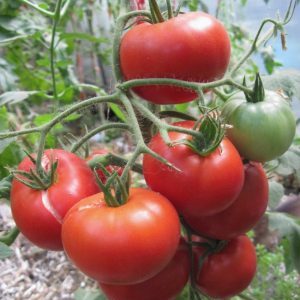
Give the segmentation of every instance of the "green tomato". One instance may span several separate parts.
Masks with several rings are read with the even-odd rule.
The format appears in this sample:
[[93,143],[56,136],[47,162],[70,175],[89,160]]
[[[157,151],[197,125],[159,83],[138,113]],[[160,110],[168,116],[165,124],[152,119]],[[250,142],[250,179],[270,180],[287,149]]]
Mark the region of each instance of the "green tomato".
[[227,129],[227,136],[235,146],[242,157],[253,161],[264,162],[277,158],[281,155],[288,149],[292,142],[295,134],[296,126],[295,118],[289,104],[286,100],[280,93],[272,91],[265,91],[265,96],[263,101],[257,102],[247,102],[244,94],[240,92],[231,97],[225,104],[222,109],[222,115],[227,123],[233,127]]

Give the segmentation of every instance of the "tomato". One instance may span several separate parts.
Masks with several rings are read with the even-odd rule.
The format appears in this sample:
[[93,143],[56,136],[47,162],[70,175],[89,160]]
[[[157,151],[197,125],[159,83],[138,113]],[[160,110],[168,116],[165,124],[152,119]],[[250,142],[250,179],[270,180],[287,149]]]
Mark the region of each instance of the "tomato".
[[[151,189],[160,193],[173,203],[179,213],[185,216],[205,216],[217,213],[228,207],[236,198],[241,191],[244,180],[244,171],[241,159],[237,151],[228,139],[225,138],[214,152],[204,157],[199,155],[191,150],[188,146],[181,144],[170,147],[166,145],[160,135],[156,134],[149,143],[149,147],[154,151],[166,159],[182,172],[170,168],[149,155],[144,155],[143,166],[143,171],[146,182]],[[175,132],[169,132],[170,141],[175,141],[189,138],[186,134]],[[173,124],[175,125],[191,129],[194,125],[194,121],[183,121]]]
[[[87,163],[98,156],[104,155],[110,152],[106,149],[96,149],[98,150],[94,150],[86,159]],[[124,168],[117,166],[108,165],[107,167],[106,165],[106,170],[111,173],[115,171],[117,172],[119,176],[121,176]],[[107,177],[100,168],[96,168],[96,171],[99,178],[103,183],[107,183],[106,182]]]
[[[11,206],[13,217],[17,226],[20,230],[31,242],[40,247],[51,250],[62,250],[61,233],[61,226],[63,218],[69,209],[78,201],[88,196],[99,192],[100,190],[96,183],[94,175],[84,160],[78,157],[74,154],[60,149],[45,150],[42,160],[42,165],[45,170],[49,170],[51,159],[58,162],[55,181],[53,185],[46,190],[35,190],[14,179],[12,183],[11,194]],[[27,171],[36,167],[28,157],[25,157],[23,161],[19,164],[18,170]]]
[[222,110],[222,114],[228,124],[234,127],[227,130],[227,135],[243,157],[252,161],[265,162],[276,158],[284,153],[292,143],[295,133],[296,124],[294,115],[287,101],[277,92],[266,90],[264,100],[256,103],[247,102],[243,93],[237,93],[226,102]]
[[73,263],[84,273],[100,282],[110,284],[135,284],[146,280],[154,276],[168,264],[176,252],[180,236],[180,225],[178,216],[175,210],[168,200],[159,194],[152,191],[140,188],[130,188],[128,202],[118,207],[110,207],[105,204],[104,197],[102,193],[91,196],[81,201],[70,210],[64,220],[62,231],[62,238],[65,251]]
[[[126,80],[148,78],[171,78],[197,82],[209,82],[223,77],[228,65],[230,57],[230,41],[227,33],[224,27],[218,20],[211,16],[202,12],[192,12],[183,14],[161,23],[153,24],[145,23],[137,25],[125,33],[121,41],[120,50],[120,61],[122,74]],[[149,101],[159,104],[171,104],[187,102],[193,100],[197,97],[196,93],[190,90],[172,86],[163,86],[153,85],[151,86],[143,86],[134,88],[134,91],[140,96]]]
[[238,197],[231,206],[217,214],[211,216],[201,217],[186,217],[185,220],[194,231],[202,236],[203,236],[215,239],[226,240],[231,239],[248,231],[255,225],[265,212],[268,202],[268,181],[265,173],[260,163],[249,162],[251,163],[244,165],[245,171],[245,181],[241,192]]
[[116,285],[100,284],[100,287],[109,300],[150,300],[170,300],[175,298],[183,289],[189,278],[190,265],[187,244],[182,240],[174,256],[171,261],[163,270],[153,277],[138,284],[130,285]]
[[[255,275],[256,269],[256,256],[255,247],[247,236],[242,235],[229,241],[227,245],[219,252],[211,254],[206,258],[200,270],[198,270],[196,278],[196,284],[200,291],[210,297],[217,298],[227,298],[235,296],[244,290],[251,282]],[[200,256],[204,253],[204,249],[198,250],[196,252],[196,257],[200,258]]]

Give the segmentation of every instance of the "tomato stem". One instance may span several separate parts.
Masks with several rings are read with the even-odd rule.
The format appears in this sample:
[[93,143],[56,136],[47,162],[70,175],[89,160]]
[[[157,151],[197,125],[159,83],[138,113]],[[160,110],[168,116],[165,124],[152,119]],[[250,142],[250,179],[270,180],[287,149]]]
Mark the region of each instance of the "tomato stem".
[[144,11],[141,10],[137,11],[133,11],[119,17],[116,22],[116,25],[114,33],[113,42],[112,56],[113,66],[113,70],[114,76],[117,82],[122,82],[123,78],[122,73],[120,69],[120,57],[119,53],[120,51],[121,39],[123,32],[124,28],[129,20],[136,17],[144,16],[150,19],[152,18],[151,14],[147,11]]
[[156,0],[149,0],[149,4],[151,11],[152,19],[154,22],[155,23],[160,23],[165,21],[162,15]]
[[174,17],[173,12],[173,10],[172,5],[170,0],[166,0],[167,7],[168,13],[168,19],[170,19]]

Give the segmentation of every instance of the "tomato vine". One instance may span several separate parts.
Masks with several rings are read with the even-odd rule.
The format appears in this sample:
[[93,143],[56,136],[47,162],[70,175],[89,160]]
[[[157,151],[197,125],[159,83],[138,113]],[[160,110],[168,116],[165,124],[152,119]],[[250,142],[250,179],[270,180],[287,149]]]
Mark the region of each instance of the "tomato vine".
[[[115,87],[112,93],[93,97],[71,105],[55,115],[53,119],[43,125],[16,131],[0,132],[0,140],[36,133],[39,133],[39,141],[35,164],[39,174],[43,171],[42,160],[45,150],[45,144],[47,136],[53,127],[75,112],[99,104],[109,103],[117,105],[127,119],[125,123],[116,122],[106,123],[88,132],[72,145],[71,152],[76,152],[94,136],[99,133],[113,128],[127,131],[134,137],[136,147],[129,159],[125,159],[110,153],[92,161],[89,165],[94,166],[98,164],[114,164],[125,167],[119,179],[124,182],[128,180],[130,169],[142,173],[142,167],[137,161],[142,154],[152,157],[174,172],[183,172],[167,158],[153,150],[145,140],[137,115],[140,112],[157,130],[165,144],[172,149],[176,146],[170,138],[170,132],[185,134],[199,140],[208,139],[203,134],[194,128],[184,127],[168,123],[163,120],[163,116],[177,116],[184,119],[195,118],[175,111],[157,113],[145,105],[133,94],[132,89],[137,87],[152,86],[168,86],[177,87],[194,91],[197,95],[196,101],[202,109],[200,113],[210,115],[210,110],[205,108],[204,97],[204,92],[210,90],[225,102],[232,95],[225,93],[218,88],[228,86],[234,90],[238,90],[247,94],[250,98],[255,96],[255,91],[234,78],[242,66],[261,44],[266,42],[279,31],[281,35],[282,47],[285,48],[285,37],[284,26],[290,22],[296,6],[296,1],[291,0],[283,20],[277,19],[266,19],[262,21],[249,49],[239,61],[227,72],[223,78],[208,82],[196,82],[170,78],[147,78],[124,80],[124,75],[121,69],[120,54],[120,47],[125,28],[130,21],[143,17],[147,22],[158,23],[165,21],[163,16],[155,0],[149,0],[150,11],[142,10],[130,12],[119,17],[116,23],[113,40],[113,50],[112,54],[113,70],[116,82]],[[44,95],[49,99],[58,99],[58,94],[55,73],[56,66],[55,58],[57,26],[70,8],[71,1],[67,0],[64,4],[62,0],[57,1],[54,11],[47,10],[27,0],[21,1],[40,13],[52,19],[52,25],[51,40],[49,50],[51,75],[52,79],[52,94]],[[190,299],[199,299],[203,298],[198,292],[195,281],[197,276],[195,269],[199,271],[195,266],[193,248],[200,245],[193,241],[192,230],[184,223],[188,241],[191,266],[191,275]],[[8,245],[12,244],[19,232],[18,228],[14,228],[0,239],[0,241]],[[170,1],[166,1],[168,18],[171,19],[178,14],[174,12]],[[203,256],[203,260],[210,254],[219,251],[208,247]],[[96,86],[81,84],[79,86],[88,89],[97,89]],[[103,192],[110,193],[110,186],[101,185]],[[264,29],[268,23],[273,27],[264,33]],[[218,143],[212,150],[217,150],[222,138],[218,138]],[[218,133],[225,128],[225,124],[217,128]],[[118,204],[126,205],[126,201]],[[217,137],[223,137],[222,133]]]

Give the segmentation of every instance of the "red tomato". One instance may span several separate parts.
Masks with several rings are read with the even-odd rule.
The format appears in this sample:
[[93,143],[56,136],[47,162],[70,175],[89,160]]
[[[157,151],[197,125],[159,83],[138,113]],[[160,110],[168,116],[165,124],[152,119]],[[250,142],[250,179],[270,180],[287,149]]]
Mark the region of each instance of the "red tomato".
[[[224,27],[218,20],[211,16],[202,12],[193,12],[182,14],[165,22],[154,24],[144,23],[136,26],[125,33],[120,45],[120,56],[121,70],[126,80],[148,78],[171,78],[197,82],[209,82],[223,77],[228,65],[230,57],[230,41],[227,33]],[[196,93],[190,90],[172,86],[144,86],[134,88],[134,91],[140,96],[149,101],[159,104],[171,104],[187,102],[193,100],[197,97]]]
[[[175,170],[163,164],[149,155],[144,155],[143,166],[144,178],[151,189],[160,193],[173,203],[179,213],[185,216],[205,216],[214,214],[223,210],[233,203],[240,192],[244,181],[244,171],[241,159],[237,151],[229,140],[225,139],[221,142],[220,146],[212,153],[205,157],[201,156],[194,152],[187,146],[182,144],[171,147],[167,146],[159,134],[152,138],[149,144],[150,148],[165,158],[180,170],[181,172]],[[172,141],[181,140],[189,137],[185,134],[170,131],[169,136]],[[183,121],[173,124],[175,125],[187,128],[193,128],[194,121]]]
[[100,284],[100,288],[105,294],[109,300],[170,300],[175,298],[183,289],[189,278],[190,265],[187,244],[182,240],[174,256],[171,261],[163,270],[153,277],[138,284],[130,285],[116,285]]
[[[46,190],[35,190],[14,179],[12,183],[11,194],[11,206],[13,217],[17,226],[20,230],[31,242],[40,247],[51,250],[62,250],[61,233],[61,224],[64,217],[68,210],[78,201],[88,196],[99,192],[100,189],[96,183],[94,175],[84,160],[78,157],[74,154],[60,149],[45,150],[42,160],[42,165],[45,170],[49,170],[51,159],[58,161],[55,183]],[[36,167],[27,156],[19,165],[18,170],[27,171]]]
[[[94,150],[86,159],[87,163],[98,156],[104,155],[110,152],[106,149],[97,149],[99,150]],[[107,166],[106,165],[106,170],[111,173],[114,171],[116,171],[117,172],[119,176],[121,176],[124,168],[118,166],[114,166],[111,165]],[[106,183],[107,176],[103,173],[99,167],[96,171],[99,178],[103,183]]]
[[62,238],[65,251],[74,264],[84,273],[100,282],[110,284],[135,284],[146,280],[154,276],[168,264],[176,252],[180,236],[180,225],[178,215],[169,201],[159,194],[142,188],[130,188],[128,202],[118,207],[110,207],[105,204],[102,193],[89,197],[81,201],[70,210],[64,220],[62,231]]
[[268,202],[268,181],[265,173],[261,165],[262,164],[252,162],[244,166],[245,172],[245,181],[241,192],[238,197],[231,206],[217,214],[210,216],[202,217],[190,216],[185,218],[185,220],[195,232],[202,236],[216,239],[225,240],[231,239],[250,230],[255,225],[265,212]]
[[[209,255],[205,260],[200,271],[199,269],[196,279],[196,284],[200,291],[210,297],[217,298],[227,298],[235,296],[247,288],[255,275],[256,269],[256,255],[255,248],[250,240],[247,236],[242,235],[231,240],[220,252]],[[204,249],[196,251],[196,256],[200,257],[203,253]]]

